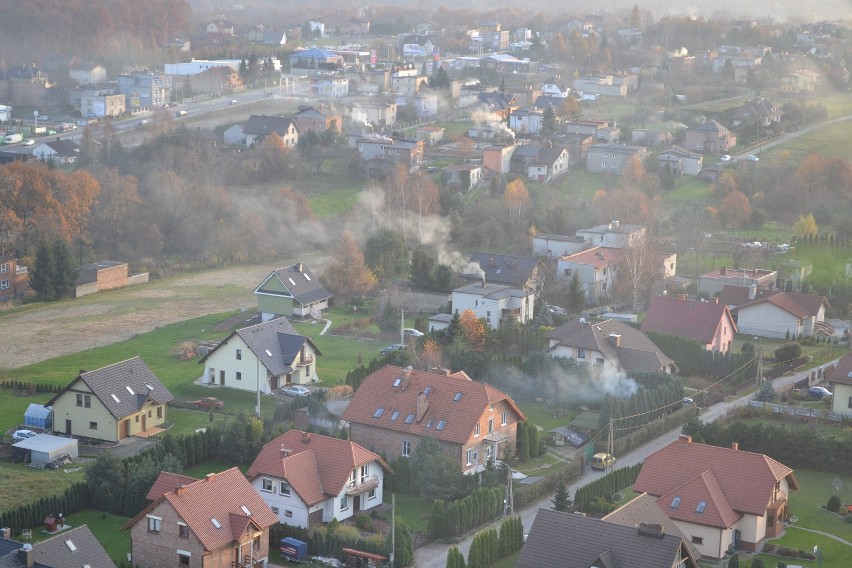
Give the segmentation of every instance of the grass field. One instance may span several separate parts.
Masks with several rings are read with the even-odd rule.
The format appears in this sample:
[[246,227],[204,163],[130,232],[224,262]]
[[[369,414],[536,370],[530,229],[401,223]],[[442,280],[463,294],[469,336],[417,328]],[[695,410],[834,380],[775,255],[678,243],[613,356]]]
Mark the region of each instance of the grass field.
[[85,480],[85,468],[69,473],[65,473],[63,469],[52,470],[35,468],[5,460],[0,460],[0,506],[4,510],[10,510],[18,507],[64,491],[73,484]]
[[[395,515],[403,520],[408,528],[413,532],[423,532],[427,530],[428,526],[428,518],[431,512],[435,499],[423,497],[418,497],[412,494],[397,494],[395,501]],[[390,505],[393,493],[389,491],[383,491],[383,503]]]
[[[72,527],[87,525],[112,560],[117,564],[122,560],[126,561],[131,545],[130,532],[119,530],[130,518],[90,509],[86,509],[73,514],[66,516],[66,523]],[[53,536],[33,529],[32,542],[40,542]],[[61,533],[54,537],[63,538]]]
[[0,432],[4,433],[8,430],[23,424],[23,415],[30,403],[43,404],[49,400],[53,395],[47,394],[22,395],[22,393],[8,389],[0,389]]

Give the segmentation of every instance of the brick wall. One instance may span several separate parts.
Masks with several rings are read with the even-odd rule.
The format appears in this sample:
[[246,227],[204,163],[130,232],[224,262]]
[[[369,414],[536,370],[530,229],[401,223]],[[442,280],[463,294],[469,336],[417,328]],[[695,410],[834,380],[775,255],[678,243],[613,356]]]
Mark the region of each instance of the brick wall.
[[97,285],[98,291],[104,291],[127,286],[128,282],[128,268],[126,264],[121,264],[116,266],[106,268],[102,268],[97,271]]
[[171,505],[166,502],[162,502],[147,514],[161,518],[161,529],[158,533],[148,532],[148,517],[141,517],[131,529],[131,549],[133,565],[142,568],[160,568],[178,565],[178,549],[190,552],[192,556],[189,564],[190,568],[201,568],[204,551],[204,547],[191,531],[188,539],[179,537],[178,529],[178,514]]

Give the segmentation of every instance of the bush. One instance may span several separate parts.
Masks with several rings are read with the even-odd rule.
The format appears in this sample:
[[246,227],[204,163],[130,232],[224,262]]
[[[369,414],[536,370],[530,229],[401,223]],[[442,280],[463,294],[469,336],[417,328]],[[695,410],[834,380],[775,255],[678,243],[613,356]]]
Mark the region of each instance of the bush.
[[763,551],[767,553],[771,553],[776,550],[777,546],[776,544],[769,542],[771,543],[766,543],[763,549]]
[[354,521],[357,528],[363,532],[373,532],[373,522],[369,515],[364,513],[360,513],[355,516]]
[[838,495],[833,495],[828,499],[826,507],[828,510],[835,513],[839,512],[840,508],[840,499]]
[[[752,561],[750,565],[750,568],[765,568],[763,558],[759,557],[755,557]],[[765,546],[764,549],[765,551]]]

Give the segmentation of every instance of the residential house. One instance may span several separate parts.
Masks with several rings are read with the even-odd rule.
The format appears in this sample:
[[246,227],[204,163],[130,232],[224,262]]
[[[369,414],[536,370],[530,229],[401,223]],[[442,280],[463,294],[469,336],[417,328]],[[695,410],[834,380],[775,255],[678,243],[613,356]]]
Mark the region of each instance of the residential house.
[[593,144],[588,151],[586,161],[587,171],[598,173],[610,173],[616,175],[620,175],[628,161],[635,156],[640,160],[644,160],[647,150],[644,146],[616,145],[612,144]]
[[390,84],[391,92],[406,95],[412,95],[420,92],[421,88],[428,85],[429,77],[426,75],[421,75],[419,69],[413,68],[396,69],[391,75],[390,80]]
[[166,406],[174,397],[157,378],[139,356],[91,371],[83,371],[70,383],[44,405],[53,407],[53,431],[67,435],[116,442],[132,436],[146,436],[163,431],[161,427],[167,420]]
[[469,284],[481,282],[484,278],[487,282],[509,285],[539,294],[543,290],[545,276],[543,263],[538,259],[534,257],[498,254],[482,252],[476,252],[471,254],[469,263],[462,276]]
[[0,303],[3,303],[21,299],[30,291],[29,284],[29,275],[27,266],[18,265],[18,259],[13,256],[0,255]]
[[484,169],[495,174],[502,176],[508,175],[511,168],[511,160],[515,150],[519,147],[513,143],[506,145],[491,145],[484,148],[482,154],[482,164]]
[[517,568],[698,568],[698,562],[681,536],[667,533],[661,525],[641,523],[636,526],[624,526],[589,517],[542,508],[538,511],[525,541],[516,565]]
[[542,111],[529,107],[522,107],[512,111],[509,115],[508,125],[515,133],[522,134],[539,134],[541,130],[543,115]]
[[480,59],[480,66],[488,69],[492,69],[500,73],[528,73],[535,70],[535,66],[528,57],[523,58],[519,58],[507,53],[494,53]]
[[832,412],[844,415],[848,417],[852,417],[852,354],[848,354],[839,360],[836,366],[828,375],[828,381],[830,385],[833,385]]
[[423,163],[424,141],[416,139],[392,139],[385,137],[369,137],[360,139],[356,142],[360,157],[364,163],[369,175],[384,175],[391,169],[399,165],[405,166],[409,173],[419,170]]
[[735,269],[724,267],[701,275],[698,279],[698,293],[705,292],[711,296],[719,294],[726,285],[732,285],[750,287],[753,283],[758,289],[769,290],[774,289],[777,278],[777,272],[773,270],[759,269]]
[[674,361],[663,353],[645,334],[621,321],[612,318],[601,322],[591,322],[582,319],[568,322],[544,335],[549,342],[548,353],[553,356],[569,358],[581,363],[604,366],[609,365],[611,370],[626,371],[675,373],[678,369]]
[[477,318],[484,318],[492,329],[499,329],[504,319],[512,319],[522,324],[532,321],[534,314],[535,295],[532,291],[504,284],[490,283],[483,280],[478,283],[471,284],[452,290],[452,309],[454,314],[461,314],[468,310],[473,311]]
[[815,93],[820,82],[821,74],[808,70],[798,70],[781,76],[781,93],[788,95],[796,95],[811,94]]
[[[657,503],[655,497],[644,492],[601,519],[606,522],[634,528],[643,523],[661,526],[664,534],[676,536],[683,539],[695,559],[699,559],[701,555],[691,542],[680,530],[674,522]],[[574,427],[574,420],[570,424]]]
[[676,177],[687,175],[697,175],[703,170],[703,154],[699,153],[694,153],[680,146],[673,146],[672,148],[662,151],[658,154],[659,169],[666,170]]
[[[170,488],[124,525],[123,530],[130,530],[132,564],[141,568],[158,568],[166,566],[183,566],[193,568],[254,568],[267,565],[269,557],[269,528],[279,520],[237,467],[218,473],[207,474],[204,479],[188,482],[178,480],[179,485]],[[165,471],[161,475],[173,476]]]
[[581,76],[574,79],[572,87],[575,92],[581,93],[584,97],[592,95],[611,97],[626,98],[628,91],[628,86],[627,82],[615,81],[613,75],[605,75],[603,76]]
[[106,68],[100,65],[92,63],[74,63],[69,66],[69,78],[77,84],[96,84],[105,82],[107,79]]
[[393,471],[380,456],[351,441],[295,430],[291,430],[264,445],[247,472],[247,477],[256,491],[278,517],[279,521],[288,525],[309,528],[335,519],[342,521],[362,512],[370,510],[382,505],[384,473]]
[[325,104],[320,104],[316,106],[299,105],[299,111],[292,115],[292,120],[296,127],[299,133],[306,134],[310,129],[319,134],[321,134],[333,126],[340,134],[343,124],[343,119],[341,114],[336,111],[333,107]]
[[570,135],[571,134],[589,136],[593,137],[596,143],[615,144],[619,142],[620,138],[620,128],[606,120],[586,120],[570,120],[565,123],[565,132]]
[[279,318],[236,330],[203,357],[198,364],[205,365],[204,382],[235,389],[269,394],[286,385],[295,384],[308,384],[319,381],[316,369],[317,357],[322,354],[309,338],[299,335],[287,319]]
[[110,85],[85,85],[69,93],[69,99],[79,102],[75,105],[82,117],[93,118],[115,117],[125,114],[126,108],[126,96]]
[[570,93],[570,88],[564,88],[555,83],[546,83],[542,85],[540,90],[542,95],[545,96],[559,98],[567,98]]
[[10,120],[12,115],[12,110],[13,110],[11,106],[4,105],[0,105],[0,122],[5,122]]
[[624,26],[616,29],[616,34],[621,42],[627,45],[631,45],[637,43],[642,37],[642,30],[628,26]]
[[708,120],[696,128],[687,130],[685,134],[684,143],[684,147],[691,151],[699,152],[716,155],[724,154],[736,146],[737,139],[735,134],[731,133],[725,126],[714,120]]
[[74,164],[79,154],[79,145],[70,139],[61,139],[57,137],[55,141],[49,141],[40,143],[33,147],[32,155],[42,161],[49,162],[56,164]]
[[262,43],[264,37],[265,31],[265,27],[261,24],[251,26],[243,33],[243,37],[250,42],[255,43]]
[[580,251],[587,247],[587,243],[581,238],[576,236],[541,233],[537,233],[532,239],[533,255],[539,257],[555,258],[572,254]]
[[591,304],[598,304],[605,300],[611,292],[616,277],[617,267],[622,257],[622,249],[596,246],[584,251],[557,258],[557,277],[571,280],[576,273],[585,293],[587,302]]
[[116,568],[114,563],[87,525],[82,525],[77,527],[69,528],[56,535],[37,542],[25,543],[12,540],[9,528],[0,529],[0,565],[4,568],[75,568],[90,566],[101,568]]
[[308,268],[305,264],[301,262],[280,268],[269,274],[254,290],[263,322],[278,316],[319,317],[328,307],[333,294],[323,287],[319,280]]
[[381,128],[385,128],[393,126],[396,122],[397,106],[395,103],[376,103],[374,104],[357,102],[353,104],[350,116],[351,122],[356,123],[369,124]]
[[205,31],[209,34],[215,34],[234,35],[234,25],[232,21],[222,18],[209,22],[206,26]]
[[189,53],[191,50],[191,41],[187,39],[179,38],[173,38],[161,44],[162,47],[168,49],[173,50],[178,53]]
[[436,47],[428,35],[417,33],[419,34],[408,34],[401,37],[399,45],[401,50],[401,53],[404,58],[424,58],[433,56],[436,52]]
[[674,136],[670,131],[666,130],[634,129],[631,133],[631,141],[633,144],[642,145],[654,148],[667,148],[673,145],[674,140]]
[[653,332],[688,339],[696,342],[706,350],[722,353],[728,353],[738,328],[728,306],[717,301],[688,300],[684,294],[677,297],[657,296],[652,298],[641,327],[642,332]]
[[262,144],[267,137],[274,133],[280,137],[285,148],[293,149],[297,146],[299,137],[299,131],[293,119],[289,117],[258,115],[251,115],[243,128],[243,133],[245,136],[245,143],[247,147],[253,147]]
[[589,149],[595,144],[595,139],[591,136],[583,134],[572,133],[568,132],[560,137],[560,141],[568,150],[573,162],[580,164],[585,164],[587,159]]
[[806,279],[813,273],[813,263],[793,259],[789,259],[779,266],[778,271],[779,284],[781,288],[786,290],[789,287],[792,291],[797,292],[801,291]]
[[51,83],[47,74],[44,69],[33,64],[24,64],[11,67],[4,71],[0,71],[0,100],[13,106],[17,105],[26,106],[39,106],[44,104],[49,94],[54,93],[51,89],[55,88],[55,83]]
[[527,166],[527,177],[540,183],[548,183],[568,173],[569,159],[569,154],[567,149],[562,146],[555,146],[551,144],[547,144],[540,147],[534,159]]
[[243,126],[240,124],[235,124],[223,131],[223,140],[226,145],[245,146],[245,136],[243,132]]
[[341,417],[350,424],[350,440],[392,460],[399,456],[410,457],[422,438],[428,436],[436,439],[445,451],[458,462],[460,471],[469,474],[483,472],[489,459],[507,459],[514,455],[518,422],[527,419],[509,396],[486,383],[471,380],[464,372],[438,373],[387,365],[364,379]]
[[768,99],[761,97],[750,101],[742,106],[732,111],[729,117],[731,124],[735,128],[751,126],[757,121],[762,129],[770,129],[779,124],[783,115],[783,111],[776,105]]
[[307,25],[310,32],[316,37],[325,37],[325,24],[321,18],[316,18],[308,20]]
[[829,304],[825,296],[775,290],[763,290],[754,285],[746,287],[727,285],[720,294],[719,300],[727,302],[736,301],[736,306],[733,310],[739,332],[757,336],[778,338],[811,336],[815,335],[834,336],[834,328],[825,321],[825,311]]
[[480,164],[474,163],[459,163],[449,165],[442,169],[442,182],[449,188],[455,189],[458,191],[466,192],[478,186],[482,183],[482,168]]
[[290,55],[290,63],[291,69],[332,69],[341,67],[343,63],[343,56],[318,48],[310,48],[312,49],[298,50]]
[[171,100],[172,82],[171,76],[163,73],[144,70],[119,75],[117,79],[118,85],[117,92],[125,96],[125,107],[128,111],[135,112],[143,110],[158,109]]
[[640,242],[647,236],[647,229],[644,225],[627,224],[623,224],[618,220],[612,220],[610,223],[598,225],[587,229],[581,229],[575,232],[576,237],[583,239],[588,245],[619,249],[628,248]]
[[507,120],[510,112],[520,106],[512,95],[502,93],[498,90],[480,90],[477,96],[476,106],[487,112],[496,114],[501,122]]
[[443,142],[446,128],[428,125],[416,127],[415,137],[418,139],[423,140],[427,146],[434,146]]
[[438,112],[438,99],[437,95],[429,93],[417,93],[408,95],[397,95],[396,100],[397,108],[409,106],[413,109],[415,114],[418,119],[425,119],[435,117]]
[[316,95],[322,97],[336,98],[343,97],[349,94],[349,80],[344,78],[324,77],[318,77],[311,80],[311,92]]
[[792,469],[763,454],[741,451],[736,443],[730,448],[694,443],[690,437],[685,436],[647,457],[632,489],[657,497],[657,503],[703,556],[715,559],[723,558],[729,551],[742,550],[752,552],[759,549],[765,539],[778,536],[784,531],[784,522],[789,514],[788,507],[788,492],[799,488]]

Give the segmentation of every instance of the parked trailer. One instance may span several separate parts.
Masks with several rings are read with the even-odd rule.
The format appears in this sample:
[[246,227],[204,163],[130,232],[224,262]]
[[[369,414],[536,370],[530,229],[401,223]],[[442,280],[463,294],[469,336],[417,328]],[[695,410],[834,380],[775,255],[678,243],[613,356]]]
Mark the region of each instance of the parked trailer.
[[289,561],[304,561],[307,556],[308,548],[307,543],[304,542],[291,537],[281,538],[279,544],[279,549],[282,557]]
[[4,141],[7,144],[20,143],[23,139],[23,135],[20,133],[16,133],[14,134],[10,134],[5,136]]

